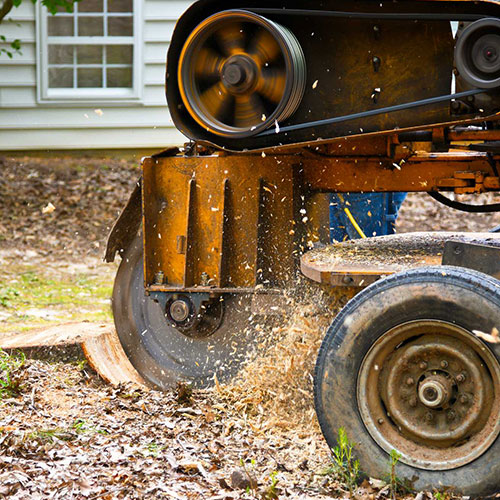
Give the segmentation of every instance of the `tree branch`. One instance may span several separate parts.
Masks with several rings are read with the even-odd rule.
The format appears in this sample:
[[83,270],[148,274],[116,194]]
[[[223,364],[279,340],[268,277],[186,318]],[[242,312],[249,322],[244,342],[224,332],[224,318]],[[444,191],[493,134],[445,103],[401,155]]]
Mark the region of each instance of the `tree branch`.
[[0,24],[2,21],[8,13],[12,10],[13,6],[13,0],[4,0],[0,8]]

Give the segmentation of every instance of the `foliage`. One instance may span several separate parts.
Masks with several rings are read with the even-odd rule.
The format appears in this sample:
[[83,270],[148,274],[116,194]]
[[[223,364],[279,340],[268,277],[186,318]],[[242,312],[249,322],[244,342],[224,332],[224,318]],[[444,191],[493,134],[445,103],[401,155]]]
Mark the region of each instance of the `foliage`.
[[[66,10],[68,12],[73,12],[74,4],[75,3],[82,0],[41,0],[41,4],[53,15],[62,10]],[[10,48],[0,47],[0,54],[5,53],[10,58],[12,58],[14,53],[21,54],[21,40],[18,39],[8,42],[6,37],[0,34],[0,42],[8,43]],[[8,0],[4,0],[0,5],[0,24],[13,8],[17,8],[22,4],[23,0]],[[23,1],[30,1],[34,4],[36,4],[38,0],[25,0]]]
[[266,489],[262,495],[263,500],[276,500],[279,498],[278,493],[277,485],[279,481],[278,477],[278,473],[277,471],[273,471],[269,476],[270,484],[267,489]]
[[0,349],[0,398],[11,397],[19,394],[21,387],[21,381],[18,373],[25,362],[25,355],[20,351],[10,354]]
[[8,286],[6,287],[1,287],[0,290],[0,306],[5,307],[5,308],[10,307],[11,303],[12,300],[20,295],[19,291],[13,287]]
[[104,429],[102,429],[98,426],[96,426],[84,420],[85,419],[77,418],[71,427],[79,434],[92,433],[97,433],[106,435],[109,433]]
[[344,428],[340,428],[338,432],[337,446],[333,450],[333,456],[332,471],[347,485],[349,489],[350,497],[354,498],[354,490],[358,482],[360,473],[360,467],[359,460],[354,458],[354,453],[355,443],[350,442]]
[[391,497],[395,500],[398,494],[403,494],[410,493],[411,489],[406,482],[398,478],[396,472],[396,468],[401,458],[401,454],[395,450],[391,450],[390,457],[390,462],[389,485],[390,489]]
[[150,456],[156,458],[160,455],[163,449],[163,446],[159,445],[156,441],[153,440],[148,443],[147,443],[145,447],[145,451],[143,452],[144,456]]
[[434,491],[433,496],[434,500],[452,500],[453,497],[454,499],[453,495],[446,491],[442,492],[436,491]]

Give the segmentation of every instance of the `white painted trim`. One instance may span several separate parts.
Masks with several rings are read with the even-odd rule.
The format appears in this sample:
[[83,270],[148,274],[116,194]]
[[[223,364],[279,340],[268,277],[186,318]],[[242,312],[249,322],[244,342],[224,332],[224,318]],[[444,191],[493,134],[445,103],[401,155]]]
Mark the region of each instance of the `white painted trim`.
[[[98,130],[103,129],[124,129],[137,130],[142,129],[165,130],[176,131],[174,123],[157,125],[157,123],[121,123],[117,123],[109,124],[111,123],[97,124],[93,123],[83,124],[73,124],[69,127],[76,130],[79,129],[89,130],[94,129]],[[6,125],[0,124],[0,130],[64,130],[66,125],[60,124],[32,124],[27,125],[23,124],[15,125]]]
[[[37,102],[41,105],[66,104],[82,104],[89,105],[93,103],[97,105],[116,103],[142,105],[144,84],[143,57],[144,46],[143,35],[143,12],[141,0],[134,0],[134,12],[133,16],[134,32],[134,37],[80,37],[76,39],[72,37],[48,37],[47,32],[47,19],[50,14],[46,10],[40,3],[37,4],[36,15],[36,22],[37,86]],[[45,47],[52,41],[71,45],[86,44],[111,45],[129,44],[132,42],[134,47],[132,68],[133,85],[131,89],[48,89],[48,71],[44,71],[48,66],[48,52]]]

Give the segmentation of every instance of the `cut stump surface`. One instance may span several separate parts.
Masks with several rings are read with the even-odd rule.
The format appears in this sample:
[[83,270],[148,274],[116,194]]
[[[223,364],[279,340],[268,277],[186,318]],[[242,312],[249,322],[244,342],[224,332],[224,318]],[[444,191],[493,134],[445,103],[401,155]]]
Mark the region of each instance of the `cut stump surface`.
[[131,382],[144,386],[147,385],[134,368],[128,359],[120,343],[113,324],[84,322],[76,323],[72,322],[59,325],[36,329],[24,332],[16,332],[0,333],[0,348],[7,349],[56,346],[80,344],[89,363],[103,379],[114,385]]

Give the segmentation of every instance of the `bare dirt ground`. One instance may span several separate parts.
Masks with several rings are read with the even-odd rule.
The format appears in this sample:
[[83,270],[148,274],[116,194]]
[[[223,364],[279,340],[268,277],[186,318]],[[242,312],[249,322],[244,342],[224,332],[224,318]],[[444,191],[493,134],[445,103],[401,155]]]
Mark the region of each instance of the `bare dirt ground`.
[[[316,353],[327,325],[347,297],[330,297],[318,289],[304,296],[292,310],[284,327],[275,329],[263,340],[262,355],[248,365],[238,379],[231,384],[186,394],[183,388],[165,394],[127,386],[116,388],[106,385],[89,368],[78,350],[57,350],[31,353],[30,359],[12,373],[20,393],[0,398],[0,497],[33,499],[40,498],[80,499],[149,498],[188,499],[347,498],[347,489],[331,470],[330,454],[317,427],[312,402],[312,374]],[[55,158],[0,158],[0,331],[14,331],[73,319],[110,320],[109,299],[115,267],[101,263],[106,236],[139,174],[136,161],[110,158]],[[425,195],[410,195],[402,210],[398,230],[487,230],[500,224],[500,215],[474,216],[461,214],[442,207]],[[389,488],[381,482],[365,481],[357,492],[358,498],[373,500],[392,497]],[[405,498],[432,499],[432,492],[414,492]],[[488,195],[474,202],[499,202],[498,196]]]

